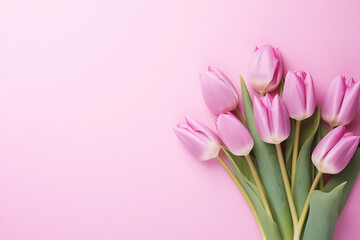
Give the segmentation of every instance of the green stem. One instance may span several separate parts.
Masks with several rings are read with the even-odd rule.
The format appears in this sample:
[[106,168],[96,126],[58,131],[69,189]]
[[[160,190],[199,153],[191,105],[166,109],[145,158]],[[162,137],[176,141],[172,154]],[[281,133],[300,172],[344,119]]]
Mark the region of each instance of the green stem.
[[309,201],[310,195],[315,189],[318,183],[322,176],[322,172],[319,171],[316,176],[313,182],[308,194],[302,211],[300,216],[299,221],[295,229],[294,234],[294,240],[299,240],[301,235],[302,230],[307,214],[309,207]]
[[319,190],[322,190],[323,189],[325,184],[324,175],[322,175],[320,179],[319,186]]
[[290,209],[292,219],[294,228],[295,228],[298,222],[298,219],[296,209],[294,202],[288,177],[287,172],[284,161],[284,159],[282,151],[280,144],[275,144],[277,152],[279,163],[283,180],[286,193]]
[[261,182],[260,178],[254,165],[250,156],[248,155],[245,156],[253,176],[256,184],[258,188],[261,199],[263,203],[265,210],[272,220],[273,219],[270,207],[266,197],[266,195]]
[[238,108],[237,107],[234,111],[235,114],[243,124],[247,129],[248,127],[247,123],[246,121],[242,115]]
[[233,181],[240,191],[248,205],[252,213],[255,218],[257,224],[259,228],[263,239],[266,240],[266,236],[263,229],[259,218],[254,205],[253,204],[249,196],[244,188],[236,177],[232,171],[222,158],[218,154],[217,159],[229,175]]
[[300,130],[301,120],[296,120],[295,133],[294,140],[294,144],[292,160],[292,164],[291,179],[291,185],[292,193],[294,190],[294,186],[296,170],[297,162],[298,155],[299,141]]

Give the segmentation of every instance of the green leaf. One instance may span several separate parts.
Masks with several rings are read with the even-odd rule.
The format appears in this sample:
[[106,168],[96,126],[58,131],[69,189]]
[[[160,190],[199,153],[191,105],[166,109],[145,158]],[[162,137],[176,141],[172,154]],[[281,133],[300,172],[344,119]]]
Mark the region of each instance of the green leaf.
[[286,195],[276,151],[275,146],[271,144],[268,144],[262,141],[258,134],[255,124],[253,109],[253,105],[246,86],[241,76],[240,75],[241,83],[241,87],[243,106],[249,130],[254,140],[254,146],[253,150],[257,163],[259,174],[262,181],[275,222],[278,224],[282,239],[292,239],[293,230],[291,217]]
[[257,213],[265,234],[268,240],[281,240],[281,238],[277,224],[274,221],[266,212],[260,198],[259,193],[250,169],[246,160],[244,156],[236,156],[232,154],[229,150],[224,147],[222,147],[235,174],[244,188],[248,194],[256,209]]
[[360,170],[360,149],[358,148],[349,164],[347,166],[343,171],[336,175],[333,175],[325,186],[323,190],[326,191],[330,191],[334,188],[340,183],[347,181],[347,183],[343,191],[343,195],[341,199],[339,211],[339,213],[341,213],[351,192],[353,186],[356,180],[358,174]]
[[[301,149],[303,144],[307,141],[308,138],[316,133],[319,126],[320,120],[320,111],[321,113],[320,107],[319,107],[310,118],[306,119],[301,122],[300,134],[299,143],[299,149]],[[314,120],[318,121],[317,122],[316,125],[317,125],[315,129],[314,127]],[[319,119],[314,119],[318,116],[315,115],[316,113],[319,114]]]
[[339,209],[341,197],[346,181],[336,187],[329,193],[316,190],[310,194],[310,209],[308,218],[304,232],[303,240],[331,240],[335,229],[336,224],[339,214]]
[[320,122],[316,137],[314,143],[315,141],[315,145],[320,142],[321,139],[325,137],[325,135],[330,131],[325,127],[324,123]]
[[285,162],[289,178],[291,179],[291,173],[292,155],[294,143],[295,133],[295,121],[294,119],[290,119],[291,121],[291,131],[289,136],[285,144]]
[[316,135],[320,120],[320,109],[317,109],[311,117],[301,122],[300,132],[301,130],[300,138],[306,139],[300,149],[297,162],[295,177],[294,188],[293,192],[294,200],[298,216],[300,216],[302,210],[309,191],[312,183],[312,166],[311,157],[312,143],[315,136]]

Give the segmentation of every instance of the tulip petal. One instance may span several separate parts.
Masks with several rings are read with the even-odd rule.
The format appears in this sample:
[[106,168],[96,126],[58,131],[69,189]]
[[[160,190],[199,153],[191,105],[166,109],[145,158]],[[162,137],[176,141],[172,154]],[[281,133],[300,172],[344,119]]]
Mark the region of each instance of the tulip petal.
[[265,90],[265,92],[269,92],[272,91],[277,88],[277,87],[280,83],[282,79],[283,73],[283,66],[281,57],[279,48],[276,48],[274,51],[276,56],[277,56],[278,61],[275,73],[274,72],[273,80],[268,85]]
[[322,118],[329,124],[333,127],[337,122],[337,116],[341,106],[346,91],[346,87],[343,76],[338,76],[333,80],[328,89],[326,92],[325,96],[322,103],[321,114]]
[[254,142],[248,130],[234,115],[230,113],[220,114],[216,122],[217,131],[219,136],[230,151],[234,154],[238,156],[243,156],[248,155],[253,147]]
[[286,106],[289,113],[290,117],[294,119],[301,120],[305,118],[306,114],[306,96],[305,85],[302,80],[296,73],[289,71],[285,77],[285,81],[283,93],[283,100]]
[[347,166],[356,150],[359,143],[359,136],[350,135],[346,136],[344,134],[344,137],[340,139],[338,143],[330,150],[323,162],[322,167],[323,167],[322,172],[325,173],[332,174],[336,174],[340,172]]
[[270,122],[269,116],[268,109],[264,104],[258,97],[254,96],[253,105],[255,122],[257,130],[261,139],[265,142],[269,143],[273,143],[271,133],[269,126]]
[[196,157],[203,161],[211,159],[217,157],[219,153],[220,149],[220,140],[216,134],[210,129],[198,122],[188,116],[185,116],[186,122],[178,125],[178,127],[174,128],[174,132],[183,144],[187,150],[193,154]]
[[237,107],[238,103],[238,95],[233,93],[236,92],[233,87],[229,87],[229,83],[224,82],[223,80],[218,78],[213,72],[205,71],[200,75],[200,79],[203,92],[203,96],[206,103],[210,110],[216,114],[218,114],[233,110]]
[[288,137],[290,133],[290,121],[288,113],[286,108],[284,104],[280,98],[278,94],[274,97],[272,104],[271,111],[271,122],[273,127],[272,138],[274,143],[280,143],[288,138]]
[[[270,88],[268,86],[273,80],[278,67],[279,67],[280,62],[272,46],[270,45],[265,45],[257,50],[251,55],[249,63],[248,74],[249,82],[253,88],[259,92],[264,92]],[[274,83],[273,83],[271,88],[276,87],[277,80],[276,78]]]
[[272,105],[273,98],[270,94],[266,94],[264,97],[260,98],[260,99],[266,108],[270,109]]
[[189,116],[187,115],[186,114],[185,119],[186,123],[191,127],[191,129],[197,132],[202,133],[206,138],[211,140],[217,142],[217,144],[220,144],[220,140],[218,136],[209,128],[202,124],[201,124]]
[[223,80],[226,85],[230,88],[233,93],[234,97],[236,98],[236,102],[238,102],[238,94],[233,84],[227,76],[218,69],[214,67],[210,66],[208,67],[208,71],[212,72],[216,75],[217,75],[219,79]]
[[207,143],[200,139],[192,132],[187,129],[179,127],[175,128],[174,127],[174,131],[177,136],[188,151],[193,154],[196,158],[198,158],[202,160],[206,160],[207,159],[203,159],[204,155],[205,154],[203,153],[208,151],[208,147]]
[[178,127],[186,130],[191,133],[201,141],[205,143],[206,144],[208,143],[210,138],[203,133],[204,132],[198,131],[197,131],[192,128],[186,123],[180,123],[178,126]]
[[312,77],[310,74],[311,73],[306,72],[306,75],[304,81],[306,97],[305,96],[306,102],[306,118],[310,117],[314,113],[316,104],[315,95],[314,85]]
[[354,119],[358,105],[360,92],[360,82],[356,82],[358,83],[353,84],[346,90],[342,103],[337,119],[338,119],[337,125],[346,125],[352,121]]
[[350,77],[351,78],[347,78],[345,79],[345,83],[347,87],[347,88],[352,87],[355,83],[354,79]]
[[319,171],[321,168],[322,163],[328,153],[336,144],[341,138],[344,134],[345,130],[345,126],[340,126],[330,131],[317,145],[314,150],[312,154],[312,161],[313,163],[317,168]]

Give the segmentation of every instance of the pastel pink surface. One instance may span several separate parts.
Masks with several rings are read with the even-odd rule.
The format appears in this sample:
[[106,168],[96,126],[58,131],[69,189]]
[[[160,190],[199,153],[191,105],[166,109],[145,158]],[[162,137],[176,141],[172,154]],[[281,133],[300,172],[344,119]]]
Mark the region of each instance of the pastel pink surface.
[[[0,80],[0,238],[4,240],[45,240],[186,239],[261,239],[256,224],[244,200],[217,161],[201,162],[193,158],[181,145],[172,130],[186,113],[214,128],[214,117],[203,102],[198,74],[210,65],[218,67],[229,77],[240,93],[238,76],[241,72],[246,80],[249,57],[255,46],[269,43],[279,48],[285,64],[285,74],[289,69],[309,71],[313,75],[317,103],[321,100],[331,80],[340,73],[360,81],[360,3],[356,1],[341,2],[337,1],[226,1],[90,1],[75,0],[51,1],[34,1],[4,0],[1,9]],[[337,225],[334,240],[360,239],[360,182],[359,177]],[[360,116],[357,116],[350,128],[360,133]]]

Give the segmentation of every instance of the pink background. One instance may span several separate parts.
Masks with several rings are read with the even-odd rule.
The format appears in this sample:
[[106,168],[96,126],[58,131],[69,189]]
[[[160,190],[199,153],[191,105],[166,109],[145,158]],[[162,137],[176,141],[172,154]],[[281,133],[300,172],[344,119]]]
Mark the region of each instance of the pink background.
[[[315,83],[319,101],[330,81],[340,73],[360,79],[360,5],[358,1],[267,1],[108,1],[73,0],[51,1],[41,0],[28,1],[4,0],[1,7],[0,78],[0,234],[1,240],[42,240],[189,239],[260,239],[259,232],[247,206],[230,179],[216,161],[200,162],[187,153],[173,133],[172,128],[188,114],[214,128],[214,117],[204,105],[197,74],[211,64],[223,70],[239,89],[238,73],[246,75],[249,56],[255,46],[267,43],[280,47],[286,69],[311,71]],[[348,203],[337,225],[334,240],[360,239],[360,180],[358,179]],[[354,123],[360,125],[358,116]]]

